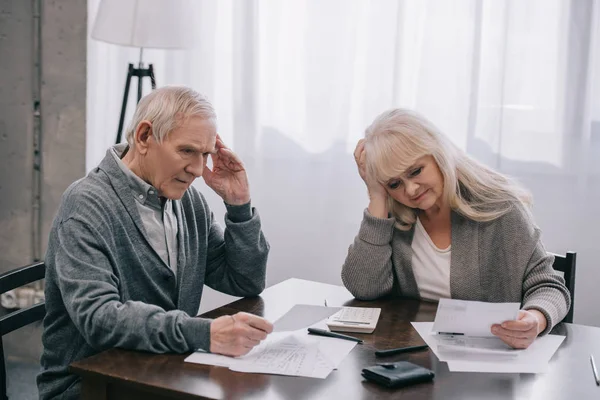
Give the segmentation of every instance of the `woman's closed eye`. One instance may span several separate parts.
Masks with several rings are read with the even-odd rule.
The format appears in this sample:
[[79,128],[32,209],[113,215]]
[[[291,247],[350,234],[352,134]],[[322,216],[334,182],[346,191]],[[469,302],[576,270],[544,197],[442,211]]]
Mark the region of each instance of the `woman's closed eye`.
[[410,177],[414,177],[419,175],[422,172],[423,168],[424,167],[420,167],[410,172]]
[[401,185],[402,181],[400,180],[393,180],[388,182],[388,187],[391,189],[396,189]]

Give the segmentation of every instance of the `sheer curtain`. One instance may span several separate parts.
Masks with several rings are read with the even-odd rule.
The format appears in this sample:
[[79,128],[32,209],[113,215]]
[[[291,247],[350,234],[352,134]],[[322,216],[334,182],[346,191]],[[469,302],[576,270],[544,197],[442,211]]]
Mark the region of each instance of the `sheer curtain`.
[[[185,51],[144,50],[145,61],[154,63],[158,85],[186,84],[207,95],[217,109],[220,136],[246,161],[252,185],[253,203],[259,210],[272,247],[268,276],[269,285],[292,276],[340,284],[339,272],[348,247],[357,231],[368,198],[350,155],[365,128],[377,114],[391,107],[407,107],[419,110],[454,140],[456,144],[485,163],[518,178],[533,191],[536,201],[534,212],[548,248],[560,252],[570,249],[579,251],[578,297],[593,296],[594,286],[585,282],[595,277],[591,222],[598,225],[600,219],[594,209],[600,187],[600,86],[598,70],[600,9],[594,0],[461,0],[449,2],[444,0],[292,0],[196,1],[190,2],[197,22],[194,29],[195,47]],[[88,54],[88,170],[95,167],[115,138],[127,62],[136,62],[139,51],[89,40]],[[206,195],[217,215],[224,213],[222,203],[199,181],[196,186]],[[576,320],[600,323],[584,306],[576,310]],[[89,0],[90,30],[99,1]],[[130,102],[128,121],[135,104]]]

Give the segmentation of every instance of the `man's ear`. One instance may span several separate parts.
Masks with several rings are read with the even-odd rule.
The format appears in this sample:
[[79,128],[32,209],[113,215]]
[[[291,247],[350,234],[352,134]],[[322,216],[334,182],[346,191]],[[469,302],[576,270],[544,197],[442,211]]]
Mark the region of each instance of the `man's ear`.
[[142,154],[146,154],[148,150],[149,145],[149,141],[152,140],[152,123],[146,120],[142,120],[138,125],[134,134],[135,147],[136,147],[138,151]]

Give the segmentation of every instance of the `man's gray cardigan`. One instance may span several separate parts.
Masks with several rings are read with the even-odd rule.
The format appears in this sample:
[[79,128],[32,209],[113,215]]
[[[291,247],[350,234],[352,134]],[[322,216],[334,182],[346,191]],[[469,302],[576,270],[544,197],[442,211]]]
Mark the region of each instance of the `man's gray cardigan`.
[[42,371],[38,377],[38,386],[41,399],[59,398],[64,399],[79,398],[80,381],[67,370],[69,363],[114,347],[140,350],[159,353],[170,352],[184,353],[200,348],[210,350],[210,320],[192,317],[198,312],[204,284],[228,294],[239,296],[257,296],[264,288],[269,246],[262,232],[258,213],[248,205],[227,207],[226,230],[222,230],[214,219],[204,198],[193,188],[188,189],[181,200],[174,203],[179,223],[177,277],[150,245],[125,175],[108,152],[101,164],[84,178],[71,185],[64,194],[51,230],[46,259],[46,315],[44,319]]
[[[537,309],[545,315],[547,323],[546,333],[567,314],[571,302],[570,295],[562,277],[552,269],[553,257],[547,253],[540,239],[540,230],[535,226],[529,213],[520,205],[515,204],[510,212],[490,222],[475,222],[452,211],[450,280],[451,298],[458,299],[491,302],[520,302],[523,309]],[[404,231],[395,228],[394,218],[382,219],[373,217],[366,211],[358,234],[350,248],[342,270],[342,282],[357,299],[373,299],[389,294],[419,298],[419,292],[412,268],[412,242],[414,230]]]

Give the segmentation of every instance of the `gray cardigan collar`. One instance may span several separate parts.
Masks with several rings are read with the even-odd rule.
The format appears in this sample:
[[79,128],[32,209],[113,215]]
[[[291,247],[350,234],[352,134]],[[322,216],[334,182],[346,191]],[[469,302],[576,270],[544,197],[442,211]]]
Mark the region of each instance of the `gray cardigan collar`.
[[[456,243],[478,243],[478,224],[452,211],[451,216],[451,241],[452,245],[451,254],[450,279],[450,287],[452,298],[471,299],[481,299],[486,297],[481,292],[479,250],[477,246],[470,248],[461,245],[455,246]],[[406,260],[411,264],[409,268],[395,268],[397,276],[396,282],[402,282],[401,292],[411,297],[420,298],[419,292],[412,268],[412,242],[414,235],[414,226],[408,231],[400,233],[404,238],[399,245],[399,259]]]
[[[117,196],[132,219],[136,227],[145,240],[149,247],[153,249],[149,238],[146,232],[135,202],[127,177],[118,164],[111,153],[112,149],[109,149],[98,167],[99,170],[103,171],[106,175]],[[183,268],[186,264],[186,257],[183,246],[185,239],[184,231],[180,228],[184,226],[183,222],[184,216],[181,201],[173,201],[173,207],[176,213],[179,226],[178,235],[178,281],[183,272]]]

